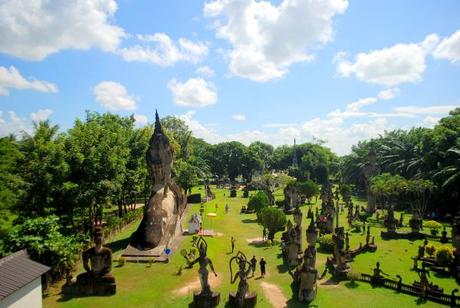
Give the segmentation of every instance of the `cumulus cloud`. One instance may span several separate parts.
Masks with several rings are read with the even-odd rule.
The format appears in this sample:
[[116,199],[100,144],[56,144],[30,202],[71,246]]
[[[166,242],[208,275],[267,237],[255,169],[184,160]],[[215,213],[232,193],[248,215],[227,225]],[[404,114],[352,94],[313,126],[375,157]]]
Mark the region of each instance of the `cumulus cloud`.
[[46,81],[36,80],[31,78],[27,79],[23,77],[20,73],[14,66],[6,67],[0,66],[0,96],[5,96],[9,95],[9,89],[27,89],[41,92],[56,93],[58,90],[57,86],[52,83]]
[[7,136],[11,134],[16,135],[21,135],[24,133],[31,134],[33,131],[32,121],[37,122],[47,120],[53,111],[50,109],[40,109],[36,111],[29,114],[29,118],[19,116],[13,111],[8,111],[6,116],[4,116],[4,112],[0,110],[0,137]]
[[437,125],[441,117],[426,116],[423,120],[422,122],[422,126],[430,128],[432,128],[436,125]]
[[53,110],[49,109],[40,109],[35,112],[32,112],[30,116],[32,120],[32,121],[37,122],[44,121],[48,119],[53,112]]
[[131,62],[131,61],[148,62],[161,66],[173,66],[176,62],[183,61],[197,63],[203,60],[207,56],[208,48],[206,44],[202,42],[193,42],[185,38],[181,38],[176,42],[171,39],[166,33],[156,33],[152,35],[138,35],[136,36],[140,44],[138,44],[118,50],[118,53],[122,56],[124,60]]
[[45,1],[15,0],[0,1],[0,52],[28,60],[41,60],[50,55],[64,49],[87,49],[93,47],[99,48],[105,51],[114,51],[120,43],[121,38],[125,35],[123,29],[113,24],[111,20],[118,7],[114,0],[108,0],[88,1],[84,0],[64,1],[53,0]]
[[200,77],[191,78],[184,82],[181,82],[173,78],[167,85],[173,96],[173,100],[177,105],[184,106],[203,107],[215,104],[217,101],[217,90],[213,84],[205,80]]
[[207,77],[209,78],[214,76],[215,72],[210,67],[206,66],[201,66],[203,67],[199,67],[196,71],[196,75],[197,74],[203,77]]
[[396,112],[403,113],[407,113],[419,115],[428,114],[446,114],[452,110],[460,106],[456,105],[440,105],[438,106],[405,106],[395,107],[394,110]]
[[147,116],[139,114],[134,114],[133,116],[135,120],[135,125],[139,127],[144,126],[147,124],[148,124],[148,120]]
[[426,68],[426,57],[433,49],[439,39],[435,33],[427,36],[423,42],[419,43],[399,44],[386,48],[378,50],[374,50],[367,53],[360,53],[356,55],[353,62],[343,59],[338,59],[337,64],[337,72],[344,77],[355,75],[359,80],[370,83],[379,84],[391,87],[403,83],[414,83],[422,80],[422,75]]
[[351,103],[347,105],[346,109],[349,111],[355,112],[358,111],[364,106],[373,104],[377,102],[377,99],[373,97],[369,97],[367,98],[363,98]]
[[341,0],[284,0],[278,5],[274,5],[267,1],[246,0],[248,1],[214,0],[206,3],[204,9],[204,16],[215,19],[214,26],[217,37],[228,40],[232,46],[227,55],[229,60],[229,69],[235,75],[255,81],[262,82],[281,77],[288,73],[290,66],[295,63],[309,61],[314,58],[313,50],[333,40],[333,17],[344,12],[347,8],[349,1]]
[[96,101],[106,108],[113,110],[132,110],[136,109],[136,101],[133,97],[129,95],[125,87],[121,84],[117,82],[111,81],[103,81],[94,87],[93,93],[94,93]]
[[236,115],[232,115],[232,119],[233,119],[237,121],[244,121],[246,120],[246,116],[243,114],[234,114]]
[[460,29],[450,36],[446,38],[445,37],[433,51],[433,56],[438,59],[446,59],[453,63],[460,63]]
[[380,91],[377,95],[379,99],[384,100],[389,100],[394,98],[399,95],[399,88],[391,88]]

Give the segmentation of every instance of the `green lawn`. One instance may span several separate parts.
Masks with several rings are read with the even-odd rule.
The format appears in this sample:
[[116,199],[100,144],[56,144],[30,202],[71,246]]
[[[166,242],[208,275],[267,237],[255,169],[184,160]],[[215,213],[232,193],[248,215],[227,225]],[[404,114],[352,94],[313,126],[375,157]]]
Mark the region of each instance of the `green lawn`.
[[[229,190],[213,189],[216,194],[216,199],[206,204],[206,212],[215,212],[217,203],[217,217],[204,221],[204,228],[211,227],[222,235],[212,238],[207,238],[209,256],[212,260],[218,274],[216,291],[221,292],[221,302],[220,307],[224,307],[230,291],[236,290],[237,284],[231,285],[228,261],[231,257],[230,236],[236,237],[236,251],[241,250],[250,258],[255,255],[257,259],[264,257],[267,261],[268,276],[263,279],[250,279],[250,289],[258,292],[258,307],[273,307],[262,290],[261,283],[266,282],[277,286],[288,301],[286,307],[306,307],[294,301],[291,286],[292,280],[280,256],[280,247],[276,245],[271,247],[259,247],[249,244],[247,240],[262,236],[262,230],[255,220],[255,214],[238,214],[241,207],[249,200],[241,198],[242,192],[238,192],[238,198],[229,198]],[[96,297],[64,298],[60,293],[60,285],[53,286],[44,300],[45,307],[148,307],[187,307],[192,301],[192,293],[187,287],[189,283],[197,280],[197,265],[192,269],[184,269],[181,276],[176,275],[178,268],[186,262],[180,254],[176,253],[169,264],[126,263],[123,267],[118,267],[114,264],[113,274],[117,282],[117,294],[109,297]],[[346,281],[336,285],[319,285],[318,296],[311,306],[322,307],[389,307],[399,305],[399,307],[436,307],[440,305],[430,302],[420,302],[418,298],[393,292],[395,291],[382,288],[375,288],[365,283],[358,283],[356,287],[350,288]],[[380,237],[381,228],[377,224],[371,229],[378,246],[377,252],[359,255],[352,264],[353,270],[371,274],[376,261],[380,261],[382,270],[394,278],[397,273],[401,275],[405,283],[411,283],[418,275],[411,271],[412,263],[411,257],[416,255],[421,241],[393,240],[384,242]],[[113,239],[107,244],[113,249],[116,259],[127,244],[130,235],[137,227],[138,222],[130,226]],[[458,286],[453,279],[440,277],[432,274],[432,281],[449,292]],[[350,243],[352,248],[358,247],[360,241],[365,243],[365,236],[360,233],[350,233]],[[327,254],[318,253],[317,262],[319,272],[323,271]],[[180,248],[189,248],[191,237],[185,237]],[[199,210],[199,205],[191,205],[188,216]],[[227,202],[230,206],[230,212],[224,215],[224,207]],[[304,231],[309,223],[304,217],[303,225]],[[306,204],[302,209],[304,216],[308,208]],[[339,222],[345,223],[344,212]],[[195,187],[194,192],[203,190]],[[406,222],[410,217],[406,215]],[[187,228],[186,222],[183,228]]]

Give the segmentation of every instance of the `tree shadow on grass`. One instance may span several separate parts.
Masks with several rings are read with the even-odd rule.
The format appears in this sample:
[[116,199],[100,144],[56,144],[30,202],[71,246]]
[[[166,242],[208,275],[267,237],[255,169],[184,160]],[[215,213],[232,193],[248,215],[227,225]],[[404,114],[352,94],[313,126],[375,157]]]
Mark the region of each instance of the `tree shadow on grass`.
[[104,246],[106,246],[111,249],[113,253],[115,253],[126,248],[128,245],[130,241],[130,237],[126,237],[128,238],[118,240],[113,242],[108,243]]
[[303,303],[298,302],[296,299],[290,299],[287,303],[287,308],[297,308],[314,307],[319,307],[319,305],[312,303],[309,304]]
[[359,284],[358,283],[349,281],[350,282],[348,282],[344,284],[347,288],[352,289],[354,289],[359,287]]
[[246,218],[241,220],[243,223],[257,223],[257,218],[251,219]]

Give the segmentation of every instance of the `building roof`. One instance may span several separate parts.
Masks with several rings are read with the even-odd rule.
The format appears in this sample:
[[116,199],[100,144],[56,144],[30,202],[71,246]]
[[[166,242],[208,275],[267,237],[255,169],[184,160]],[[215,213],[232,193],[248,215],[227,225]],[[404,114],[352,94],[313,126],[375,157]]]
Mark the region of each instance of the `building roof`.
[[30,259],[26,250],[21,250],[1,259],[0,260],[0,301],[23,287],[51,269],[49,267]]

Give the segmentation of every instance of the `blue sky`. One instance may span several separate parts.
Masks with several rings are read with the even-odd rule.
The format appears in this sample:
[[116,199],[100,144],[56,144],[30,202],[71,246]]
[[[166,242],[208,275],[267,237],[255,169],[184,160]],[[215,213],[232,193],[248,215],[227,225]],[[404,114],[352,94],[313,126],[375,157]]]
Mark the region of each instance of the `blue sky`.
[[30,131],[33,121],[49,119],[64,130],[72,126],[76,117],[84,117],[85,111],[112,112],[124,115],[134,114],[139,126],[152,122],[155,108],[161,116],[174,115],[181,117],[198,136],[212,143],[237,139],[246,144],[259,139],[274,145],[291,144],[296,137],[298,143],[321,139],[338,154],[349,153],[351,145],[392,129],[419,126],[431,127],[450,110],[460,105],[460,1],[379,1],[311,0],[257,1],[253,0],[171,1],[98,0],[52,1],[5,0],[0,5],[0,135]]

